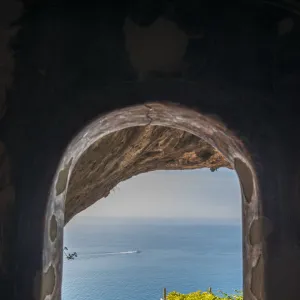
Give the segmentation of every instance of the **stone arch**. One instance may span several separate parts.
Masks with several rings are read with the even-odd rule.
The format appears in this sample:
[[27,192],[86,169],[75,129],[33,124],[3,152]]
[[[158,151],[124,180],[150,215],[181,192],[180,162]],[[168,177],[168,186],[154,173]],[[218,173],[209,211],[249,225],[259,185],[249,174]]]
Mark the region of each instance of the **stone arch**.
[[65,225],[71,220],[71,218],[93,204],[97,201],[108,196],[116,187],[121,182],[143,173],[158,170],[179,170],[209,168],[213,171],[221,167],[232,168],[223,155],[212,146],[202,139],[187,132],[168,127],[151,125],[153,126],[138,126],[126,128],[106,135],[98,140],[87,149],[81,156],[77,162],[71,174],[65,204]]
[[263,292],[261,282],[253,281],[252,274],[262,276],[264,270],[261,264],[263,257],[262,248],[263,236],[259,235],[264,224],[259,216],[259,188],[255,170],[250,155],[241,140],[235,135],[220,121],[215,118],[203,115],[195,111],[178,105],[166,103],[149,103],[142,105],[132,106],[117,110],[97,118],[77,134],[64,152],[51,185],[46,212],[44,234],[43,259],[43,268],[39,283],[40,295],[40,300],[60,299],[62,272],[62,252],[65,203],[71,174],[79,158],[96,141],[110,133],[134,126],[165,126],[185,131],[203,139],[223,154],[230,164],[237,172],[241,183],[243,204],[243,217],[244,237],[243,241],[244,257],[244,287],[245,299],[260,299]]

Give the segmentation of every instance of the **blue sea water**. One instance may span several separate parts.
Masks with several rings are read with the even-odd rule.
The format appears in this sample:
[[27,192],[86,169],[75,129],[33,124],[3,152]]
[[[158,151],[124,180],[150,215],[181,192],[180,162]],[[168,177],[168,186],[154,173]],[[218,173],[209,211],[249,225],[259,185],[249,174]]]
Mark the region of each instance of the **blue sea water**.
[[[193,221],[141,220],[94,220],[83,218],[77,218],[67,225],[65,232],[65,246],[69,247],[69,252],[77,251],[78,255],[76,259],[71,261],[65,260],[63,276],[63,300],[159,300],[162,294],[162,288],[166,287],[168,291],[176,290],[184,293],[199,290],[205,290],[209,287],[229,293],[233,293],[235,289],[242,290],[242,265],[241,224],[205,224]],[[131,252],[140,249],[141,253]]]

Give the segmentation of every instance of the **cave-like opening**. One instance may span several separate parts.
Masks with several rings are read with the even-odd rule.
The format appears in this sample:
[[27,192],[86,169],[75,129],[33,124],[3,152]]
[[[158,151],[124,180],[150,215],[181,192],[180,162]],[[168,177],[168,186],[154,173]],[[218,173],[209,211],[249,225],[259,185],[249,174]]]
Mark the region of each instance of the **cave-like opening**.
[[[258,187],[256,183],[255,172],[251,162],[251,158],[243,144],[224,124],[215,118],[204,116],[197,112],[172,104],[149,103],[151,104],[124,108],[100,117],[89,124],[73,139],[64,153],[51,187],[46,216],[43,258],[43,275],[41,279],[41,292],[45,299],[47,295],[51,297],[60,296],[61,291],[62,269],[63,227],[74,215],[108,194],[118,183],[138,174],[153,170],[174,169],[194,169],[199,168],[199,162],[213,169],[222,166],[235,169],[241,182],[243,203],[242,207],[244,272],[243,283],[244,292],[249,293],[252,279],[252,269],[256,265],[253,261],[259,259],[261,243],[249,244],[249,238],[253,225],[256,220],[258,208]],[[100,173],[98,169],[99,164],[95,163],[95,154],[100,143],[101,147],[97,150],[103,151],[101,162],[105,167]],[[157,147],[157,140],[165,135],[170,137],[161,140],[161,144],[172,149],[178,148],[179,152],[163,151],[164,146]],[[184,143],[171,144],[180,138],[190,141],[186,145],[190,147],[186,152],[181,153]],[[197,140],[198,146],[202,143],[202,154],[197,156],[196,146],[191,143],[193,139]],[[93,176],[103,176],[101,180],[91,180]],[[113,148],[109,138],[117,143]],[[93,182],[93,185],[86,184],[87,180]],[[254,228],[260,231],[260,225]],[[115,155],[115,159],[111,159],[111,155]],[[149,146],[149,140],[153,146]]]

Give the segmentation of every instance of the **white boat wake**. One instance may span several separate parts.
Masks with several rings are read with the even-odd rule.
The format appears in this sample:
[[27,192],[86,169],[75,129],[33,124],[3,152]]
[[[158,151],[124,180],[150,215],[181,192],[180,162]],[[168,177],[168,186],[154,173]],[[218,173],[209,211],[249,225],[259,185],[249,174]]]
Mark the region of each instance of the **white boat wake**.
[[137,250],[133,250],[131,251],[119,252],[119,254],[129,254],[138,253],[138,251]]
[[79,252],[78,258],[80,258],[89,259],[98,257],[107,256],[115,255],[138,254],[142,252],[139,250],[130,250],[130,251],[112,252],[93,253],[88,253],[80,255],[80,253]]

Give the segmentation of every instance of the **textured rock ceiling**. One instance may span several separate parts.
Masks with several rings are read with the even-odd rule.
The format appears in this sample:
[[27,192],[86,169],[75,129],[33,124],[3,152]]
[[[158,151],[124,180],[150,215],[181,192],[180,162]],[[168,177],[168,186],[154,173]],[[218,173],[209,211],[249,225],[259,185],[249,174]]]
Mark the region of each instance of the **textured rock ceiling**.
[[134,127],[122,130],[108,135],[94,143],[82,156],[77,163],[72,173],[67,198],[65,219],[66,223],[75,215],[100,199],[108,196],[110,192],[117,184],[134,176],[143,173],[156,170],[178,170],[208,168],[231,167],[224,157],[211,146],[203,140],[191,134],[175,129],[158,126],[148,126],[144,127]]

